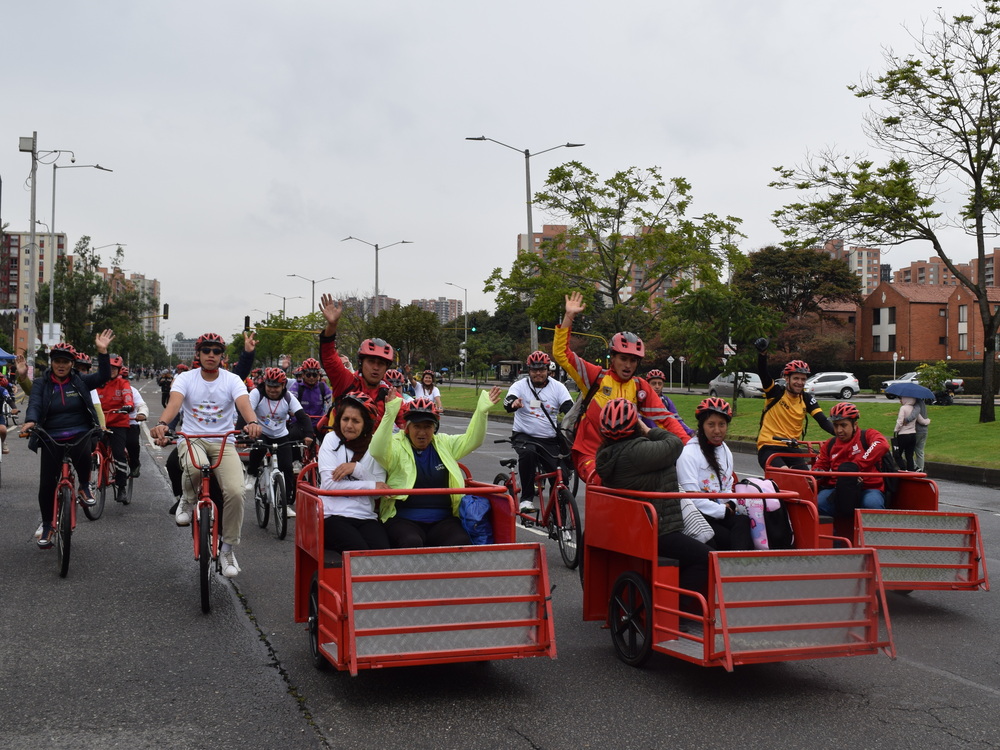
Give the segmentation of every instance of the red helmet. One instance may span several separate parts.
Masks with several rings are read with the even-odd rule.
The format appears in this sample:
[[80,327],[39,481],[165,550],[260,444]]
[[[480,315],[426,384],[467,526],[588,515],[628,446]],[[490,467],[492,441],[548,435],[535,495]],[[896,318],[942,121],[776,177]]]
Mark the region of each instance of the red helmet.
[[725,417],[728,423],[732,417],[732,409],[729,403],[723,399],[715,397],[710,397],[700,402],[695,410],[695,416],[700,419],[703,414],[706,416],[711,413],[717,413]]
[[402,372],[396,369],[390,369],[385,374],[384,379],[389,385],[397,388],[402,387],[405,383],[405,377]]
[[77,352],[76,365],[83,365],[88,367],[92,367],[92,361],[91,357],[87,354],[83,352]]
[[0,376],[0,387],[1,387],[5,388],[9,386],[9,382],[7,378],[5,376],[1,375]]
[[196,352],[206,345],[217,345],[224,349],[226,348],[226,342],[221,336],[215,333],[205,333],[196,339],[195,350]]
[[849,402],[839,402],[833,406],[830,413],[830,417],[832,421],[845,420],[857,420],[861,417],[858,408],[853,404]]
[[534,351],[527,357],[526,364],[529,369],[547,369],[551,361],[549,355],[542,351]]
[[600,413],[600,433],[609,440],[619,440],[629,436],[634,432],[638,422],[638,410],[635,404],[627,399],[613,399],[604,406]]
[[386,361],[391,364],[394,359],[394,348],[381,338],[370,338],[364,340],[359,347],[358,354],[358,358],[368,357],[372,357]]
[[792,360],[785,365],[782,371],[782,375],[787,377],[788,376],[795,373],[810,375],[810,369],[808,364],[801,360]]
[[176,367],[176,372],[183,372],[188,371],[191,369],[190,368],[187,364],[183,363],[179,363]]
[[317,374],[321,368],[320,362],[314,358],[310,357],[305,360],[301,363],[301,370],[305,373],[306,371],[315,370]]
[[50,360],[58,357],[63,359],[68,358],[74,362],[76,361],[78,355],[75,349],[71,344],[64,342],[60,342],[52,346],[49,355]]
[[120,355],[111,355],[110,360],[110,366],[113,367],[122,368],[124,364],[123,359]]
[[643,341],[637,334],[625,331],[617,333],[611,338],[610,347],[611,352],[636,356],[640,358],[644,357],[645,351]]
[[408,403],[404,418],[408,422],[415,421],[420,422],[429,421],[433,421],[436,427],[439,426],[440,420],[438,413],[436,404],[433,399],[425,397],[418,397]]
[[287,377],[284,371],[277,367],[269,367],[263,370],[263,376],[264,382],[268,385],[274,385],[285,386],[287,382]]
[[422,373],[421,375],[421,379],[426,376],[429,375],[433,378],[434,378],[434,371],[433,371],[429,369],[425,369]]
[[345,405],[350,405],[357,406],[363,413],[369,416],[373,424],[378,418],[378,411],[376,403],[371,397],[366,394],[358,392],[350,392],[341,397],[337,409],[338,413],[342,410]]
[[662,370],[656,369],[650,369],[646,374],[646,379],[647,381],[655,379],[666,380],[666,378]]
[[126,366],[122,366],[120,372],[121,377],[128,379],[130,374],[129,368]]

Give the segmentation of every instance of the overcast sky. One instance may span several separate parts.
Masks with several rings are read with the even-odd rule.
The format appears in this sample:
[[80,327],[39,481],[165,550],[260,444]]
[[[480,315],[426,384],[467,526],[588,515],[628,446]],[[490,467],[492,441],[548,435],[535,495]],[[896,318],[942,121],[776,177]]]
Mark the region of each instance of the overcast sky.
[[[380,251],[380,291],[407,304],[412,298],[463,297],[449,282],[468,288],[469,307],[493,309],[482,283],[494,267],[511,267],[518,233],[526,231],[523,156],[492,143],[468,142],[466,136],[484,135],[534,153],[570,140],[587,146],[532,157],[532,188],[540,189],[550,168],[573,158],[605,176],[631,166],[660,166],[665,177],[684,176],[694,185],[693,215],[710,212],[743,218],[747,251],[781,240],[769,217],[790,196],[768,188],[773,166],[800,163],[808,151],[834,146],[850,151],[866,149],[860,122],[867,107],[845,88],[863,74],[882,70],[883,45],[905,54],[914,48],[905,28],[918,31],[939,6],[950,14],[968,12],[972,3],[941,0],[742,1],[590,0],[370,2],[348,3],[325,0],[166,2],[43,0],[4,5],[0,71],[0,176],[4,180],[0,218],[14,231],[28,231],[30,155],[18,153],[18,138],[38,131],[39,150],[73,149],[79,164],[99,163],[115,171],[59,170],[55,228],[75,240],[89,234],[94,246],[125,242],[126,269],[158,278],[171,311],[165,334],[237,333],[245,314],[279,310],[286,295],[289,316],[308,312],[312,285],[286,274],[339,279],[316,285],[316,293],[371,295],[374,283],[374,249],[357,242],[339,242],[349,234],[384,246],[404,239],[414,242]],[[51,221],[52,167],[39,169],[37,217]],[[930,247],[911,243],[883,257],[896,268],[929,255]],[[534,229],[558,221],[537,209]],[[974,253],[973,243],[954,259],[966,262]]]

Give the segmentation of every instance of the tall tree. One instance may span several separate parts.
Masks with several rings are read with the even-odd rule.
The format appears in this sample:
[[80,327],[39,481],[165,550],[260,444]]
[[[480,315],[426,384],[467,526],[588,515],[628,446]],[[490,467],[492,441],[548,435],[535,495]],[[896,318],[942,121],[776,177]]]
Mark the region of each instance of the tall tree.
[[433,312],[422,310],[413,305],[397,306],[387,310],[383,310],[368,323],[367,335],[380,337],[384,339],[396,349],[399,362],[410,363],[421,356],[431,360],[433,351],[437,345],[441,334],[441,327],[438,318]]
[[[109,286],[99,271],[101,260],[99,255],[91,249],[89,236],[82,236],[76,245],[72,256],[59,256],[55,267],[54,310],[54,319],[62,324],[62,338],[82,351],[92,348],[95,325],[95,300],[104,300],[109,292]],[[47,319],[48,307],[48,284],[43,284],[36,297],[39,313],[37,317],[39,321]]]
[[[550,171],[544,189],[535,196],[534,202],[567,225],[567,231],[553,242],[545,243],[542,257],[532,252],[519,254],[507,277],[497,268],[487,281],[487,291],[498,291],[498,300],[517,301],[522,298],[533,299],[529,311],[535,319],[557,319],[567,290],[580,290],[593,301],[592,294],[603,296],[616,319],[626,307],[647,308],[653,295],[681,275],[700,280],[714,277],[731,254],[737,253],[733,240],[739,237],[739,219],[708,214],[693,219],[687,216],[693,198],[690,184],[681,177],[665,181],[657,167],[625,169],[605,180],[579,162],[573,160]],[[620,322],[611,327],[620,331]]]
[[886,70],[849,87],[857,97],[873,102],[864,124],[868,139],[889,156],[882,166],[863,156],[845,156],[826,150],[796,168],[777,167],[776,187],[799,191],[805,198],[776,211],[776,222],[794,236],[808,233],[817,238],[841,237],[864,244],[897,245],[915,240],[929,242],[946,266],[975,297],[984,332],[980,422],[995,421],[993,372],[1000,308],[991,310],[984,273],[974,278],[957,267],[943,230],[958,227],[975,239],[980,270],[985,267],[986,243],[1000,228],[1000,3],[990,2],[977,6],[972,14],[949,17],[939,10],[938,23],[913,36],[916,52],[901,56],[888,49],[885,54]]

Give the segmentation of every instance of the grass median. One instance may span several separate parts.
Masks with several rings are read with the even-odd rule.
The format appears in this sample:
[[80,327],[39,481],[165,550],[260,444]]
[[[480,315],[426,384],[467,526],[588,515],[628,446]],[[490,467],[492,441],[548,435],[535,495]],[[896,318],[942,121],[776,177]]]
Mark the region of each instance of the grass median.
[[[982,424],[978,422],[979,406],[956,406],[928,406],[928,416],[931,420],[925,452],[926,461],[1000,469],[1000,455],[995,447],[1000,444],[1000,422]],[[899,402],[880,399],[873,401],[858,400],[854,401],[861,415],[859,425],[864,428],[874,428],[887,437],[891,436],[899,408]],[[763,399],[738,399],[738,412],[730,427],[730,439],[752,441],[756,439],[763,403]],[[441,390],[444,408],[473,411],[478,396],[473,388],[443,386]],[[686,424],[695,427],[694,409],[705,396],[696,394],[670,394]],[[830,437],[810,418],[806,439],[822,440]],[[821,400],[820,404],[827,416],[835,400]],[[491,408],[491,414],[505,414],[502,404],[497,404]]]

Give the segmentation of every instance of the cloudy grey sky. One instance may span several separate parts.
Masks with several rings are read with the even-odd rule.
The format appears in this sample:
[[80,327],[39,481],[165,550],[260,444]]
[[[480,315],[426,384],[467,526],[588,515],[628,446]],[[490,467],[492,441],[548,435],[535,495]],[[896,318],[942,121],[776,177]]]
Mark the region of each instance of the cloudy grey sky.
[[[126,242],[126,268],[159,279],[172,312],[165,333],[236,332],[251,309],[278,310],[285,295],[289,316],[308,312],[311,284],[285,274],[339,278],[317,285],[317,294],[371,294],[374,281],[374,249],[341,238],[352,235],[383,246],[406,238],[414,243],[380,252],[380,290],[401,300],[463,295],[445,281],[467,287],[470,309],[493,308],[482,282],[494,267],[512,264],[518,233],[525,231],[524,158],[500,145],[463,140],[481,134],[535,152],[570,140],[586,148],[550,152],[531,159],[533,188],[541,187],[549,168],[574,157],[604,176],[631,166],[660,166],[665,176],[683,176],[694,184],[694,216],[709,211],[743,218],[748,251],[781,239],[769,216],[788,196],[767,187],[774,165],[801,162],[807,151],[833,146],[852,151],[866,148],[860,125],[865,106],[845,89],[863,73],[882,70],[883,45],[905,53],[913,48],[904,25],[917,32],[939,6],[949,13],[967,12],[972,3],[930,0],[765,1],[543,0],[484,3],[456,0],[337,2],[326,0],[172,0],[168,2],[43,0],[6,4],[0,15],[5,41],[0,49],[2,218],[17,232],[28,228],[30,157],[17,151],[18,138],[38,131],[40,150],[73,149],[79,164],[99,163],[115,171],[59,170],[55,227],[75,241],[86,233],[95,245]],[[52,167],[41,167],[38,180],[38,218],[50,221]],[[906,245],[885,258],[896,267],[931,253],[928,246]],[[536,210],[535,227],[556,221]]]

